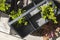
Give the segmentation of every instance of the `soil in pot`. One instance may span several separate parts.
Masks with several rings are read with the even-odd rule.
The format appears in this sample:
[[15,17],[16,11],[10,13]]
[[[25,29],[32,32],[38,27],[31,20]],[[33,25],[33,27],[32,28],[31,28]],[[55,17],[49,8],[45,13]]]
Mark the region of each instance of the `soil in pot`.
[[24,24],[20,25],[22,24],[18,24],[18,26],[16,25],[17,23],[17,22],[14,24],[11,25],[14,29],[19,35],[20,36],[23,38],[29,34],[33,31],[35,30],[33,26],[31,26],[31,25],[28,21],[28,25],[22,25]]

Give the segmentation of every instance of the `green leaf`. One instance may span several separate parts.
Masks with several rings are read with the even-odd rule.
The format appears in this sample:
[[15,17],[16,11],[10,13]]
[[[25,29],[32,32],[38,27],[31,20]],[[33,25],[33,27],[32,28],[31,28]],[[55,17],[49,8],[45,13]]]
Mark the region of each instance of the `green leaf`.
[[[10,15],[11,18],[14,19],[20,16],[21,16],[21,15],[24,11],[24,9],[22,13],[22,9],[20,9],[16,12],[13,10]],[[27,21],[25,21],[25,17],[23,17],[17,21],[19,23],[16,25],[20,24],[27,25]]]
[[49,3],[47,4],[49,5],[44,5],[40,7],[39,6],[39,10],[41,10],[41,13],[39,13],[43,15],[42,18],[47,19],[54,21],[54,23],[57,23],[54,11],[54,9],[58,8],[55,6],[55,8],[52,7],[52,2],[51,2]]
[[25,22],[24,25],[27,25],[28,23],[29,22]]

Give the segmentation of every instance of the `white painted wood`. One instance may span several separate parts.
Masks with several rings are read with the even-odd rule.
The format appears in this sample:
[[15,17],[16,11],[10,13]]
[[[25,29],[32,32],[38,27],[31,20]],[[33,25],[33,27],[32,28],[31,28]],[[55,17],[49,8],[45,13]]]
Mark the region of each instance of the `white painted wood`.
[[47,22],[49,21],[44,20],[46,19],[41,18],[36,21],[39,26],[41,26]]
[[23,39],[30,40],[43,40],[43,37],[36,36],[30,35],[29,35]]
[[33,16],[39,12],[40,10],[39,11],[37,7],[36,9],[31,12],[30,13],[31,16]]
[[7,14],[0,12],[1,17],[0,18],[0,31],[4,32],[9,34],[10,32],[10,28],[8,24],[9,18],[9,16]]

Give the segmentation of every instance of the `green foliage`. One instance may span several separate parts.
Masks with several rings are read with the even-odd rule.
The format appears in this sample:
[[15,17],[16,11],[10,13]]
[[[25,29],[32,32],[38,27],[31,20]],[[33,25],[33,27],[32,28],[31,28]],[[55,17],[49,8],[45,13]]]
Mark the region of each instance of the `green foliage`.
[[[21,15],[24,11],[23,12],[20,8],[18,11],[19,12],[12,11],[10,15],[11,18],[14,19],[20,16],[21,16]],[[25,17],[22,18],[17,21],[19,25],[20,24],[27,25],[28,23],[25,19]]]
[[41,14],[44,16],[41,16],[45,19],[49,19],[53,21],[54,23],[58,23],[56,20],[55,14],[54,13],[54,9],[58,8],[55,6],[56,7],[52,8],[52,2],[49,3],[49,4],[41,6],[40,8],[39,6],[39,10],[41,10]]
[[10,6],[10,4],[9,4],[5,6],[6,2],[5,4],[6,0],[0,0],[0,10],[5,12],[5,8],[7,11]]
[[8,10],[9,6],[10,7],[12,6],[10,4],[6,4],[5,9],[6,10]]

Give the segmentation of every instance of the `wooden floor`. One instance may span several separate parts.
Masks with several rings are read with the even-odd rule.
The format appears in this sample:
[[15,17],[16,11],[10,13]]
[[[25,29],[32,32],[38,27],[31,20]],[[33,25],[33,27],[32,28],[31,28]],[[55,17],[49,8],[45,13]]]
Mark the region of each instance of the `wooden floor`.
[[[42,40],[42,38],[41,37],[29,35],[23,39],[19,38],[13,36],[0,32],[0,40],[24,40],[24,39],[27,40]],[[60,37],[56,39],[56,40],[60,40]],[[50,40],[51,40],[51,39],[50,38]]]
[[21,39],[10,35],[0,32],[0,40],[23,40]]

